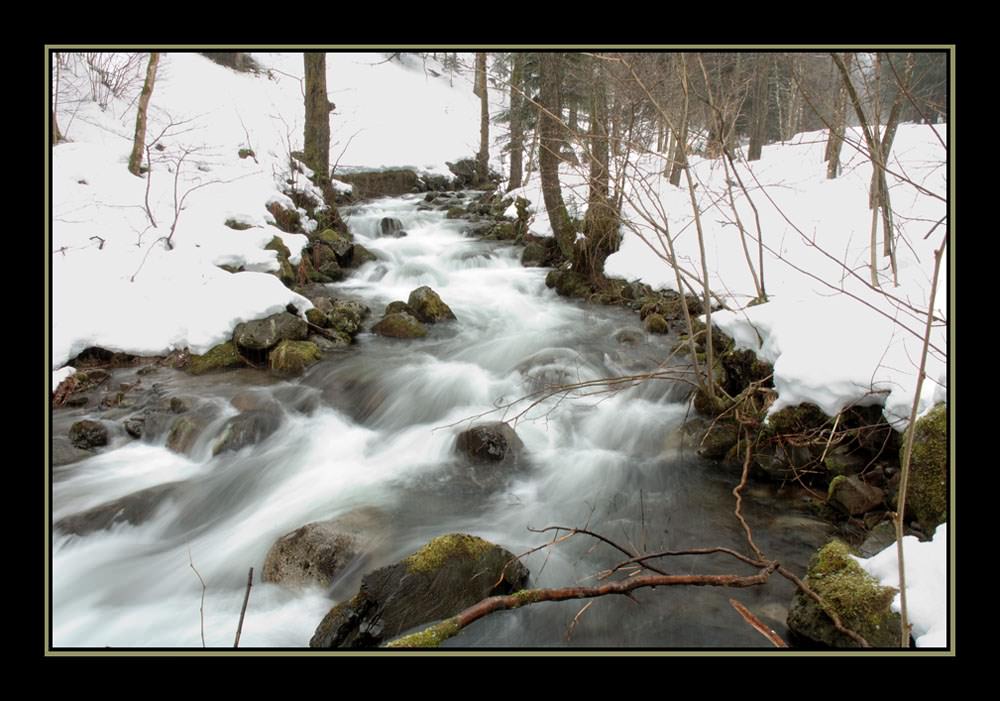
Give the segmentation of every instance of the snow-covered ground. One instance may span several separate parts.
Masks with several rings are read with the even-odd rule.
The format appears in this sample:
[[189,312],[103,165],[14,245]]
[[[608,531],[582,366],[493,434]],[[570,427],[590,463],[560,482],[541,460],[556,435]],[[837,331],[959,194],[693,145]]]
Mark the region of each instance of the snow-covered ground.
[[[292,300],[302,309],[310,305],[266,272],[277,269],[276,254],[263,248],[275,235],[285,240],[295,263],[307,237],[280,233],[264,206],[273,200],[292,207],[282,190],[289,175],[289,152],[303,148],[302,54],[254,54],[268,74],[237,73],[194,53],[163,53],[150,104],[147,141],[167,129],[153,153],[153,173],[139,179],[126,170],[135,126],[136,107],[131,95],[110,101],[105,110],[86,98],[88,85],[78,69],[81,94],[63,96],[57,116],[68,141],[53,149],[52,277],[53,281],[53,369],[57,369],[89,345],[138,354],[158,354],[185,347],[198,354],[227,339],[238,322],[280,311]],[[387,62],[381,53],[329,53],[327,60],[327,88],[336,108],[331,117],[331,163],[356,167],[411,166],[436,173],[448,173],[445,161],[471,156],[478,149],[479,105],[466,78],[452,79],[439,65],[434,78],[420,62]],[[224,225],[229,219],[256,227],[238,232]],[[217,267],[221,265],[242,266],[248,271],[235,276]],[[162,243],[176,222],[170,251]],[[252,148],[256,159],[238,157],[245,148]],[[75,81],[69,74],[62,76],[63,91]],[[301,174],[297,176],[299,188],[309,186]],[[147,200],[154,225],[144,211]]]
[[[263,247],[278,235],[297,259],[307,237],[280,233],[264,205],[276,201],[293,206],[284,194],[290,151],[302,149],[302,54],[253,54],[266,73],[236,73],[194,53],[163,53],[150,108],[148,139],[163,132],[150,174],[139,179],[126,171],[136,115],[135,100],[112,100],[104,111],[92,101],[63,99],[58,110],[59,124],[68,141],[52,149],[53,388],[72,371],[62,366],[89,345],[146,355],[185,347],[198,354],[227,339],[238,322],[283,310],[289,302],[310,306],[267,271],[277,270],[276,254]],[[737,167],[760,216],[768,304],[746,307],[757,294],[728,198],[722,161],[691,158],[711,285],[732,310],[714,313],[713,322],[774,365],[777,400],[772,410],[808,400],[833,415],[852,403],[882,403],[887,420],[904,429],[913,399],[935,249],[945,234],[943,226],[926,235],[946,214],[946,126],[900,126],[890,160],[892,170],[910,180],[889,176],[898,230],[899,287],[893,285],[886,258],[879,257],[881,290],[867,286],[871,213],[867,205],[871,164],[848,144],[843,148],[843,175],[827,181],[823,133],[801,133],[790,143],[765,146],[761,160]],[[329,53],[326,86],[333,102],[331,160],[339,168],[406,166],[446,174],[445,161],[471,156],[479,147],[479,105],[468,74],[452,76],[433,62],[387,60],[384,54]],[[655,226],[667,226],[684,269],[700,275],[701,261],[687,188],[672,186],[662,176],[662,155],[643,155],[630,168],[623,213],[629,221],[620,251],[607,259],[606,273],[674,290],[674,272],[663,260]],[[946,330],[936,325],[919,410],[946,399]],[[912,608],[921,644],[942,644],[943,608],[931,606]],[[587,195],[585,169],[562,166],[564,193],[571,214],[582,215]],[[536,170],[517,193],[532,201],[532,233],[551,236]],[[753,266],[757,266],[757,225],[746,195],[736,186],[733,192]],[[934,574],[915,574],[910,587],[923,587],[929,577],[944,592],[943,526],[933,542]],[[947,262],[940,274],[934,314],[947,320]],[[494,111],[503,107],[504,93],[491,90]],[[224,225],[228,219],[254,226],[240,232]],[[75,82],[85,91],[86,79],[65,77],[62,86]],[[248,272],[229,274],[219,266],[243,266]],[[252,147],[256,158],[240,158],[238,151]],[[162,244],[173,228],[172,251]],[[494,168],[506,172],[506,163],[495,157]]]

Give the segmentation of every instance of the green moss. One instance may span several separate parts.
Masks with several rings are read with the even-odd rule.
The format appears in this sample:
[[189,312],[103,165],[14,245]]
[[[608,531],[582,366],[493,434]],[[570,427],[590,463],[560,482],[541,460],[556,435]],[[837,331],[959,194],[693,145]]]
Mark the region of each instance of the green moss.
[[240,366],[244,363],[237,353],[235,345],[231,341],[215,346],[203,355],[192,356],[186,368],[191,374],[198,375],[217,370]]
[[290,251],[280,237],[274,236],[270,242],[265,246],[265,250],[270,250],[278,252],[278,259],[288,259],[291,255]]
[[771,415],[767,420],[766,429],[771,435],[795,434],[822,427],[833,420],[813,404],[804,403],[793,407],[787,407]]
[[878,641],[888,635],[891,641],[898,633],[898,629],[892,630],[893,615],[889,609],[897,590],[882,586],[852,558],[848,546],[843,542],[834,540],[822,548],[811,561],[806,583],[823,599],[826,611],[834,610],[845,626],[859,633],[874,645],[881,645]]
[[939,404],[918,421],[904,436],[903,447],[900,452],[900,462],[905,458],[903,454],[910,430],[915,430],[910,467],[910,474],[907,492],[907,509],[924,528],[931,529],[947,520],[948,510],[948,491],[947,487],[948,471],[947,408],[945,404]]
[[284,340],[276,346],[269,356],[270,367],[274,372],[285,375],[297,374],[313,363],[321,359],[322,355],[317,345],[308,341],[298,341]]
[[511,595],[516,601],[515,608],[537,602],[541,600],[538,590],[534,589],[524,589]]
[[460,206],[454,206],[448,208],[446,215],[446,219],[456,219],[464,217],[467,213],[465,208]]
[[840,483],[844,482],[847,478],[843,475],[839,475],[830,482],[828,489],[827,498],[828,501],[833,498],[833,496]]
[[403,637],[386,644],[385,648],[433,648],[438,647],[445,640],[452,637],[461,630],[457,616],[420,631]]
[[649,333],[658,334],[665,334],[669,332],[669,325],[665,318],[658,313],[651,313],[645,317],[644,323],[644,327]]
[[237,221],[237,220],[230,218],[223,223],[229,228],[236,230],[246,230],[252,228],[252,225]]
[[324,328],[329,326],[329,316],[315,307],[306,311],[306,318],[309,323]]
[[493,546],[483,539],[465,534],[449,534],[435,538],[415,553],[404,560],[409,572],[431,572],[439,568],[448,560],[454,557],[467,557],[473,559],[479,558],[488,553]]

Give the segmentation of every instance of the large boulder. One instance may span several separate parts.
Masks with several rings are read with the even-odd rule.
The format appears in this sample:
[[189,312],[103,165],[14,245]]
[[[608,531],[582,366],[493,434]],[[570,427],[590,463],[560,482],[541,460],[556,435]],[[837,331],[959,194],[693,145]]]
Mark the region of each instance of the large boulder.
[[360,244],[355,243],[352,247],[348,257],[342,264],[346,267],[356,268],[361,266],[366,263],[378,260],[378,256],[374,253]]
[[372,332],[379,335],[395,338],[419,338],[427,335],[427,330],[418,319],[405,312],[399,312],[386,315],[371,328]]
[[898,648],[900,635],[900,617],[889,609],[897,590],[882,586],[853,559],[846,544],[835,539],[819,550],[810,563],[805,582],[824,601],[824,607],[803,592],[797,591],[790,606],[787,623],[792,633],[813,642],[836,648],[857,648],[858,643],[836,629],[826,610],[835,612],[845,627],[859,634],[875,647]]
[[60,531],[81,536],[100,530],[107,529],[118,523],[128,523],[132,525],[138,525],[146,521],[153,515],[163,502],[173,495],[181,483],[175,482],[154,486],[94,507],[80,513],[65,517],[55,523],[55,528]]
[[504,422],[495,422],[475,426],[460,433],[456,439],[455,450],[461,455],[476,463],[516,463],[524,447],[523,443],[512,428]]
[[281,423],[280,408],[274,403],[264,408],[247,411],[230,418],[224,425],[212,448],[213,455],[228,451],[236,451],[247,446],[259,443],[275,432]]
[[402,223],[399,219],[392,217],[383,217],[379,223],[379,236],[386,237],[394,237],[396,238],[406,236]]
[[101,422],[92,420],[83,420],[77,422],[72,425],[69,431],[69,437],[72,444],[78,448],[88,450],[107,445],[108,441],[108,433],[107,429]]
[[304,340],[308,335],[308,325],[304,320],[287,312],[282,312],[263,319],[238,324],[234,331],[233,340],[237,346],[253,350],[263,351],[273,347],[283,340]]
[[312,648],[366,648],[380,645],[416,626],[436,621],[453,615],[489,596],[510,594],[523,588],[528,578],[528,570],[508,551],[480,538],[465,534],[451,534],[437,537],[415,553],[400,562],[366,574],[357,595],[332,609],[318,626],[310,642]]
[[444,303],[438,294],[428,286],[423,286],[412,291],[406,303],[414,310],[418,319],[425,323],[436,323],[442,321],[457,319],[448,305]]
[[907,512],[918,521],[926,532],[931,533],[937,525],[947,520],[949,504],[948,491],[948,459],[947,408],[945,404],[939,404],[912,426],[903,437],[900,458],[901,462],[910,430],[915,432],[910,466],[909,483],[907,490]]
[[267,553],[262,572],[262,580],[294,589],[315,585],[327,588],[356,559],[363,554],[366,546],[379,537],[384,519],[382,513],[375,509],[367,508],[355,510],[335,519],[307,524],[279,538]]
[[353,238],[350,233],[338,231],[331,229],[326,229],[317,235],[315,238],[324,243],[334,252],[338,259],[345,257],[349,254],[353,245]]

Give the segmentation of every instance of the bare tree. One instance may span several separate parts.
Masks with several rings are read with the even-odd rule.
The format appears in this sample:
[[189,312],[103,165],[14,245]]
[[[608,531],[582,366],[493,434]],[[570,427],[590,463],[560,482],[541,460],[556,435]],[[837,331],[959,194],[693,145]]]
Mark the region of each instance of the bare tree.
[[523,105],[522,95],[524,79],[525,54],[518,52],[513,54],[513,65],[510,80],[510,174],[507,191],[521,187],[522,181],[523,134],[524,130],[522,115]]
[[329,117],[331,106],[327,95],[326,78],[326,52],[305,52],[304,56],[305,98],[304,151],[306,164],[316,173],[317,185],[321,185],[329,180],[329,160],[330,134]]
[[562,197],[558,171],[560,146],[563,129],[559,116],[561,112],[559,94],[561,71],[561,57],[558,53],[544,52],[540,54],[539,133],[539,167],[543,197],[553,232],[562,255],[572,261],[574,244],[574,229]]
[[128,171],[136,176],[140,176],[140,172],[145,146],[146,123],[148,106],[153,90],[159,58],[159,52],[150,52],[145,81],[139,98],[135,132],[132,149],[128,164]]

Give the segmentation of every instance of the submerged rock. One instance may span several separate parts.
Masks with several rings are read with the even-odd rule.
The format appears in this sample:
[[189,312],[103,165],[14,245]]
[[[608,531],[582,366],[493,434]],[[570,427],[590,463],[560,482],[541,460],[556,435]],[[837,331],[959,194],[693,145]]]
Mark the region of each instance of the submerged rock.
[[416,626],[446,618],[489,596],[509,594],[524,587],[529,575],[528,570],[508,551],[480,538],[465,534],[450,534],[436,538],[404,560],[366,575],[357,594],[351,599],[331,609],[318,626],[310,642],[312,648],[374,648]]
[[174,482],[155,486],[97,506],[80,513],[63,518],[55,523],[55,528],[66,533],[82,536],[100,530],[107,529],[118,523],[128,523],[132,525],[138,525],[148,520],[165,501],[175,493],[180,483]]
[[281,424],[281,416],[280,409],[276,404],[272,407],[247,411],[229,419],[223,427],[213,446],[213,455],[228,451],[237,451],[244,447],[259,443],[274,433]]

